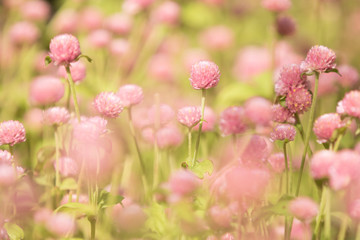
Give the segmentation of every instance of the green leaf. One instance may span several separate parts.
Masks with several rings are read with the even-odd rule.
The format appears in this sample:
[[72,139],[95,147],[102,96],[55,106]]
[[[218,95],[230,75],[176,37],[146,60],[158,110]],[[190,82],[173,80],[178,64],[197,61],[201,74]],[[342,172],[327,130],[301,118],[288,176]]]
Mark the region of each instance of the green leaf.
[[5,230],[6,228],[7,233],[9,236],[11,240],[19,240],[24,239],[24,233],[22,229],[22,228],[15,224],[11,223],[5,223],[4,226]]
[[81,54],[82,55],[79,55],[76,59],[76,61],[80,59],[81,58],[86,58],[87,61],[91,63],[92,63],[93,59],[92,61],[92,57],[91,59],[89,56]]
[[205,160],[201,162],[195,162],[194,166],[190,168],[193,173],[200,178],[203,178],[206,173],[209,173],[207,174],[211,175],[213,171],[213,163],[209,160]]
[[52,62],[52,58],[51,60],[50,56],[46,56],[45,59],[45,66],[46,66]]
[[339,73],[338,69],[334,68],[335,69],[329,69],[324,72],[327,73],[332,73],[330,72],[336,73],[340,76],[343,76]]
[[37,177],[34,178],[35,182],[38,184],[42,186],[53,186],[52,182],[52,178],[51,175],[47,174],[49,175],[41,175]]
[[62,181],[60,186],[60,190],[76,190],[77,188],[77,184],[75,180],[76,179],[71,178],[67,178]]
[[75,202],[71,202],[60,206],[54,211],[57,212],[63,212],[75,214],[84,214],[88,216],[91,215],[95,215],[95,211],[94,207],[88,204],[86,204]]
[[115,205],[119,203],[121,203],[124,198],[123,196],[119,195],[114,195],[105,190],[102,190],[99,197],[98,204],[100,208],[106,208]]

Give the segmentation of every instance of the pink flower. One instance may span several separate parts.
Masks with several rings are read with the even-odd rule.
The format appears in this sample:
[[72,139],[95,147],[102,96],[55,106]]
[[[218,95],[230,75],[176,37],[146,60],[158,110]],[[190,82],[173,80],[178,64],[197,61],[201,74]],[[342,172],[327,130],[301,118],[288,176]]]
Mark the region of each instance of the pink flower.
[[10,152],[9,152],[6,150],[0,150],[0,164],[6,164],[10,165],[13,161],[13,157]]
[[221,236],[221,240],[235,240],[235,238],[233,234],[229,233],[226,233]]
[[208,213],[210,217],[210,224],[212,228],[221,229],[231,228],[232,216],[233,214],[229,208],[220,207],[219,205],[213,205],[208,211]]
[[50,48],[50,52],[49,55],[55,65],[68,65],[73,62],[80,56],[81,52],[80,48],[80,44],[77,38],[74,36],[70,34],[62,34],[57,36],[56,36],[51,40],[49,48]]
[[351,87],[355,85],[359,82],[359,74],[356,68],[353,67],[348,65],[342,65],[338,67],[338,69],[342,76],[339,76],[339,83],[344,87]]
[[278,153],[272,154],[268,159],[267,161],[269,162],[272,168],[275,172],[280,173],[284,171],[285,167],[285,162],[284,153],[280,152]]
[[111,34],[106,30],[102,29],[98,29],[91,32],[88,37],[88,40],[91,46],[97,48],[103,48],[106,46],[108,46],[111,40]]
[[317,119],[314,124],[313,130],[318,139],[317,141],[321,144],[336,139],[332,139],[333,134],[335,130],[340,128],[344,125],[341,120],[339,114],[335,113],[330,113],[328,114],[324,114]]
[[220,72],[219,68],[215,63],[208,61],[200,61],[192,66],[190,81],[191,84],[194,89],[208,89],[216,86],[218,83],[220,79]]
[[312,97],[310,93],[306,88],[302,87],[297,87],[290,89],[291,90],[287,93],[286,100],[287,107],[292,113],[296,113],[300,114],[306,112],[311,107],[312,101]]
[[345,94],[345,95],[341,103],[339,101],[339,106],[338,104],[339,109],[337,109],[338,113],[343,113],[348,115],[354,117],[360,118],[360,91],[356,90],[354,90]]
[[78,12],[73,9],[65,9],[57,13],[54,19],[54,27],[56,32],[59,33],[74,33],[78,30],[80,21]]
[[163,104],[158,105],[153,105],[148,111],[148,116],[149,124],[151,125],[155,125],[159,124],[160,125],[164,125],[168,123],[173,119],[175,114],[172,108],[169,105]]
[[220,25],[218,26],[214,26],[206,30],[201,34],[201,38],[200,39],[203,44],[204,45],[210,49],[215,50],[223,50],[229,48],[233,44],[234,40],[234,34],[231,29],[226,26]]
[[33,104],[40,105],[47,105],[55,103],[60,100],[63,96],[65,91],[64,86],[60,79],[50,76],[39,76],[34,79],[30,86],[30,100]]
[[123,106],[126,107],[131,107],[131,106],[139,104],[143,99],[144,97],[142,88],[140,86],[132,84],[128,84],[121,87],[120,87],[117,93],[117,94],[121,100]]
[[295,21],[292,17],[284,16],[278,16],[276,20],[276,28],[278,33],[283,36],[288,36],[294,34],[296,30],[296,25]]
[[262,6],[270,11],[276,12],[280,12],[288,10],[291,6],[291,4],[290,0],[263,0],[262,2]]
[[337,156],[335,152],[327,150],[322,150],[317,152],[312,156],[310,164],[310,171],[313,178],[316,179],[328,178],[329,176],[329,172],[331,167],[337,160]]
[[128,15],[119,13],[115,13],[117,14],[112,15],[106,19],[105,24],[106,28],[110,31],[116,34],[122,35],[126,35],[127,34],[131,31],[133,24],[133,19]]
[[115,118],[119,116],[119,115],[123,110],[123,104],[119,96],[112,92],[102,92],[98,95],[97,95],[93,102],[93,105],[96,110],[102,115],[111,118]]
[[253,123],[256,125],[260,125],[265,126],[269,125],[270,122],[272,117],[271,105],[270,101],[264,98],[260,97],[255,97],[246,101],[244,105],[245,114],[248,119]]
[[192,193],[196,190],[200,183],[200,181],[192,172],[184,170],[177,170],[179,171],[173,173],[170,178],[169,181],[169,187],[171,192],[179,196],[186,196]]
[[153,56],[152,57],[149,62],[148,67],[148,72],[150,76],[156,80],[163,82],[172,82],[174,79],[174,69],[169,55],[167,54],[160,53]]
[[50,216],[46,223],[47,229],[51,232],[59,236],[60,236],[64,237],[72,234],[75,232],[76,226],[75,221],[73,217],[67,214],[61,213],[57,213]]
[[16,178],[16,173],[11,165],[5,164],[0,164],[0,186],[2,186],[7,187],[15,183],[17,176]]
[[328,70],[334,69],[336,66],[336,55],[334,51],[324,46],[322,46],[316,45],[311,48],[307,54],[305,61],[301,62],[301,67],[302,71],[307,72],[311,72],[315,71],[320,72],[324,72]]
[[44,117],[43,115],[44,121],[45,123],[51,125],[57,125],[64,124],[68,122],[70,118],[70,115],[67,109],[63,107],[54,107],[47,109],[44,113]]
[[[86,76],[86,66],[82,61],[78,61],[73,63],[70,65],[70,71],[72,79],[75,83],[79,83],[83,81]],[[66,70],[64,66],[59,66],[58,71],[58,75],[62,77],[67,79],[67,74]]]
[[25,133],[25,129],[23,125],[18,121],[8,120],[10,121],[1,122],[0,125],[0,145],[3,145],[8,144],[12,146],[18,143],[25,142],[26,140]]
[[21,8],[21,12],[24,17],[25,18],[31,20],[39,21],[43,21],[47,19],[49,17],[51,9],[49,3],[45,1],[39,0],[36,0],[32,1],[27,1],[22,4]]
[[310,222],[313,218],[317,216],[319,212],[319,208],[317,204],[311,199],[307,197],[297,197],[297,198],[291,201],[289,207],[290,212],[297,218],[305,222]]
[[275,122],[283,123],[286,122],[291,123],[295,123],[295,120],[293,116],[293,113],[290,112],[289,109],[286,108],[281,106],[280,104],[277,104],[272,106],[272,120]]
[[[77,162],[72,159],[68,157],[63,157],[59,158],[59,171],[62,176],[66,177],[77,176],[77,175],[79,172],[79,168]],[[54,167],[56,170],[56,161],[54,161]]]
[[120,204],[118,204],[113,207],[112,217],[113,215],[114,222],[117,228],[121,231],[131,232],[135,232],[138,233],[140,229],[145,223],[147,217],[144,211],[139,205],[135,204],[131,204],[127,206],[123,206]]
[[188,127],[189,128],[191,128],[197,124],[198,124],[201,118],[201,112],[199,108],[200,107],[189,106],[188,107],[184,107],[178,110],[177,118],[180,123]]
[[100,117],[93,117],[89,118],[81,117],[81,121],[80,122],[76,121],[74,121],[73,126],[73,136],[75,140],[83,142],[97,142],[101,136],[107,132],[106,125],[107,127],[107,120],[104,119]]
[[183,139],[183,135],[182,134],[177,127],[173,126],[169,125],[171,126],[166,126],[158,130],[156,133],[157,145],[158,143],[159,148],[163,148],[174,147],[180,145]]
[[220,129],[223,136],[227,136],[227,135],[243,133],[246,129],[247,128],[245,124],[245,112],[243,108],[241,107],[234,106],[226,109],[221,113],[220,120]]
[[[216,121],[217,116],[216,115],[214,111],[209,107],[205,106],[204,115],[204,121],[202,127],[202,132],[206,132],[213,131],[215,127]],[[197,130],[198,130],[199,126],[199,124],[198,124],[192,129]]]
[[307,78],[305,75],[303,77],[301,76],[302,72],[299,65],[295,64],[291,64],[293,65],[287,65],[283,67],[281,69],[279,78],[276,80],[275,85],[275,91],[277,95],[281,95],[282,96],[287,94],[293,89],[300,87],[306,86],[306,82]]
[[242,149],[241,156],[241,163],[251,166],[261,166],[266,160],[270,154],[272,150],[272,143],[265,136],[253,135],[249,138],[247,136],[240,140],[237,145],[238,145],[238,149]]
[[154,19],[159,22],[168,24],[173,25],[175,25],[178,21],[180,14],[180,7],[178,4],[178,3],[171,1],[165,1],[155,10],[154,15]]
[[101,28],[101,27],[103,23],[103,15],[101,11],[97,8],[93,7],[85,7],[81,12],[80,18],[80,22],[81,28],[87,31],[90,31],[95,30]]
[[270,138],[272,141],[279,140],[283,140],[292,141],[295,139],[296,131],[295,127],[289,124],[280,124],[276,126],[270,134]]
[[129,50],[130,49],[130,45],[128,41],[129,40],[121,39],[115,39],[110,42],[109,50],[111,54],[121,59],[121,57],[125,55]]
[[350,201],[347,206],[347,211],[351,218],[356,220],[360,220],[360,199],[357,199]]
[[25,44],[32,44],[38,39],[40,34],[38,29],[36,26],[29,22],[18,22],[11,27],[10,32],[10,38],[12,43],[20,45]]

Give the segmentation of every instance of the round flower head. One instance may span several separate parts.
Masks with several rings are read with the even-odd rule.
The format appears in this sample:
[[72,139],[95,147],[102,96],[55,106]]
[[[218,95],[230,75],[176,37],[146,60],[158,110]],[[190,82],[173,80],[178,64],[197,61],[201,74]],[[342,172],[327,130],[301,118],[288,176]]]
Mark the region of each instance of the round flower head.
[[297,197],[297,198],[291,201],[289,207],[290,212],[297,218],[305,222],[311,222],[312,219],[317,216],[319,212],[319,208],[317,204],[311,199],[307,197]]
[[89,31],[95,30],[101,28],[101,27],[103,24],[103,15],[101,11],[98,8],[94,7],[86,7],[81,11],[80,18],[80,26],[82,30]]
[[153,17],[156,21],[167,24],[174,25],[177,23],[180,15],[180,8],[179,4],[173,1],[166,1],[160,5],[155,11],[154,13],[154,17]]
[[55,103],[61,99],[63,97],[65,89],[63,84],[60,79],[50,76],[39,76],[34,79],[30,86],[30,100],[33,104],[40,105],[47,105]]
[[107,120],[104,119],[98,116],[89,118],[82,117],[80,122],[77,121],[73,123],[73,136],[75,140],[83,142],[96,142],[101,136],[102,135],[106,133]]
[[166,126],[160,129],[156,132],[156,138],[158,146],[163,149],[163,148],[174,147],[180,145],[183,139],[182,133],[181,133],[177,127],[173,126],[169,125],[171,126]]
[[[78,61],[71,64],[70,71],[72,79],[75,83],[79,83],[79,82],[83,81],[86,76],[86,66],[82,61]],[[64,66],[59,66],[58,73],[58,75],[62,77],[67,79],[67,74],[66,70]]]
[[33,24],[29,22],[18,22],[11,27],[10,32],[10,38],[12,42],[19,45],[26,44],[32,44],[38,39],[40,34],[38,28]]
[[348,115],[354,117],[360,118],[360,91],[356,90],[346,93],[346,94],[341,102],[341,103],[338,104],[339,110],[339,112],[337,108],[338,113],[343,113]]
[[199,180],[192,172],[184,170],[177,170],[179,171],[173,173],[169,181],[169,185],[171,192],[179,196],[184,196],[192,193],[198,187],[200,182]]
[[301,64],[301,69],[305,72],[311,72],[315,71],[320,72],[324,72],[328,70],[334,69],[336,66],[336,55],[334,51],[324,46],[320,46],[316,45],[317,46],[312,47],[307,54],[306,59]]
[[106,30],[102,29],[98,29],[91,32],[88,37],[88,40],[91,46],[95,48],[102,48],[108,45],[109,45],[110,42],[112,37],[110,33]]
[[131,31],[133,24],[133,20],[131,16],[125,14],[117,13],[113,15],[112,15],[106,19],[105,24],[106,28],[110,31],[116,34],[122,35],[126,35],[127,34]]
[[68,122],[70,118],[70,115],[67,109],[63,107],[53,107],[48,109],[44,112],[43,119],[44,117],[44,122],[49,125],[59,125],[64,124]]
[[227,136],[227,135],[243,133],[246,129],[246,126],[244,121],[245,117],[245,112],[243,108],[241,107],[234,106],[226,109],[221,113],[220,120],[220,129],[223,136]]
[[306,75],[301,76],[302,73],[299,65],[295,64],[291,64],[293,65],[287,65],[281,68],[280,75],[279,77],[275,83],[275,91],[277,95],[281,95],[281,96],[285,95],[292,89],[298,87],[305,86],[307,78]]
[[73,62],[80,56],[81,52],[80,48],[80,44],[77,38],[74,36],[70,34],[62,34],[55,37],[51,40],[50,45],[49,47],[50,51],[49,55],[55,65],[68,65],[72,62]]
[[123,107],[122,102],[119,96],[112,92],[102,92],[98,95],[97,95],[93,102],[93,105],[96,110],[102,115],[106,117],[113,118],[114,118],[118,117],[121,112],[123,111]]
[[283,36],[288,36],[294,34],[296,30],[296,24],[293,18],[286,16],[278,16],[276,20],[276,28],[278,33]]
[[9,165],[11,164],[13,160],[13,155],[12,157],[11,153],[6,150],[0,150],[0,164],[9,164]]
[[[72,159],[73,158],[66,157],[63,157],[59,158],[59,171],[62,176],[67,177],[75,176],[78,174],[79,170],[77,162]],[[54,160],[54,167],[56,170],[56,163]]]
[[257,135],[253,135],[249,138],[244,136],[244,140],[242,139],[241,138],[238,144],[238,149],[241,149],[241,163],[250,166],[259,166],[263,165],[263,164],[269,156],[272,150],[272,143],[264,136]]
[[257,125],[266,126],[270,123],[272,114],[271,109],[271,102],[264,98],[260,97],[255,97],[246,101],[244,105],[245,113],[247,118],[253,123]]
[[218,84],[220,77],[220,72],[219,68],[215,63],[208,61],[200,61],[192,66],[190,81],[191,84],[194,89],[208,89],[214,87]]
[[0,125],[0,145],[8,144],[12,146],[18,143],[25,142],[26,140],[25,133],[25,129],[23,125],[18,121],[8,120],[10,121],[1,122]]
[[291,4],[290,0],[263,0],[262,2],[262,6],[270,11],[276,12],[280,12],[288,10],[291,6]]
[[272,168],[275,172],[280,173],[284,171],[285,167],[285,162],[284,153],[280,152],[278,153],[272,154],[268,159],[267,161],[269,162]]
[[129,51],[130,47],[129,41],[124,39],[113,39],[110,43],[109,50],[111,54],[119,58],[120,58],[126,54]]
[[296,113],[300,114],[305,112],[311,107],[312,97],[310,93],[306,88],[302,87],[295,87],[290,90],[287,95],[286,100],[287,107],[292,113]]
[[210,49],[217,50],[221,50],[228,49],[233,44],[234,40],[234,35],[232,31],[232,30],[225,26],[221,25],[217,26],[215,26],[208,29],[201,34],[201,42]]
[[317,141],[321,144],[335,139],[331,139],[335,130],[342,127],[344,125],[343,124],[339,115],[340,114],[334,113],[328,113],[330,114],[325,114],[321,116],[315,121],[313,129],[316,136],[318,140]]
[[310,164],[310,171],[313,178],[316,179],[328,178],[329,176],[329,172],[330,168],[332,165],[337,159],[336,153],[332,151],[326,150],[323,150],[316,152],[312,157]]
[[[204,115],[204,121],[202,127],[202,132],[206,132],[213,131],[215,127],[216,121],[217,116],[216,115],[214,111],[209,107],[205,106]],[[198,130],[199,126],[199,124],[197,124],[194,128],[194,130]]]
[[178,110],[177,118],[180,123],[190,128],[196,125],[200,121],[201,117],[201,112],[199,108],[194,106],[187,106],[189,107],[184,107]]
[[117,94],[121,100],[124,107],[131,107],[131,106],[139,104],[143,99],[144,97],[142,88],[140,86],[132,84],[128,84],[119,88]]
[[228,208],[221,207],[218,205],[214,205],[216,206],[212,206],[208,211],[208,215],[209,213],[211,227],[219,229],[223,229],[230,228],[232,219],[233,212]]
[[73,217],[67,214],[61,213],[57,213],[50,216],[46,223],[46,226],[49,231],[59,236],[63,236],[64,237],[75,232],[76,226],[75,221]]
[[358,71],[354,67],[347,65],[342,65],[338,67],[338,69],[342,76],[339,77],[339,83],[344,87],[351,87],[358,83],[359,79],[359,75]]
[[295,120],[293,116],[293,112],[292,114],[289,109],[286,108],[281,106],[280,104],[275,104],[277,105],[273,105],[271,111],[272,109],[272,120],[275,122],[283,123],[286,122],[291,123],[295,123]]
[[35,0],[31,1],[27,1],[22,4],[21,8],[21,12],[22,14],[26,19],[38,21],[46,20],[49,17],[51,9],[50,5],[48,2],[41,0]]
[[270,139],[274,141],[277,140],[283,140],[292,141],[295,139],[296,131],[295,127],[289,124],[280,124],[276,126],[270,134]]
[[5,164],[0,164],[0,187],[3,186],[9,186],[16,182],[16,173],[11,165]]
[[153,125],[156,124],[164,125],[168,123],[173,119],[175,114],[172,108],[169,105],[163,104],[158,105],[160,106],[154,105],[148,110],[148,115],[149,123]]

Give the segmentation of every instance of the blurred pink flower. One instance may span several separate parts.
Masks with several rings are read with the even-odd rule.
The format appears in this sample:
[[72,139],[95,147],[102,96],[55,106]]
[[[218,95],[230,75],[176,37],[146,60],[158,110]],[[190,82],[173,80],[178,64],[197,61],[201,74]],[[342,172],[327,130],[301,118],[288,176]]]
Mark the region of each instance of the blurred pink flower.
[[270,135],[270,139],[273,141],[278,140],[283,140],[292,141],[295,139],[296,131],[295,127],[289,124],[278,124],[280,125],[276,125]]
[[356,90],[354,90],[345,94],[344,98],[338,104],[337,112],[340,114],[346,114],[350,116],[360,118],[360,91]]
[[68,122],[70,118],[70,115],[67,109],[63,107],[53,107],[51,108],[50,108],[45,111],[44,110],[43,120],[44,118],[44,123],[51,125],[56,124],[54,125],[59,125],[64,124]]
[[272,117],[271,102],[268,100],[264,98],[260,97],[254,97],[247,100],[244,105],[245,114],[248,119],[253,123],[256,125],[268,126],[270,123]]
[[9,120],[10,121],[5,121],[0,123],[0,145],[3,145],[8,144],[11,146],[13,146],[18,143],[24,142],[26,141],[25,130],[24,126],[19,121]]
[[240,149],[241,149],[240,154],[241,159],[241,163],[246,165],[249,166],[259,166],[263,165],[263,164],[271,153],[272,152],[273,144],[269,141],[267,137],[258,135],[252,135],[250,138],[246,136],[238,141],[237,145],[239,150]]
[[51,8],[48,2],[41,0],[34,0],[30,1],[27,1],[23,3],[20,9],[22,14],[23,15],[25,19],[36,21],[43,21],[47,19],[50,15]]
[[[72,159],[73,158],[67,157],[63,157],[59,158],[59,171],[62,176],[67,177],[77,176],[79,172],[79,168],[77,162]],[[56,170],[56,162],[54,159],[54,167]]]
[[301,67],[302,71],[307,72],[311,72],[315,71],[320,72],[324,72],[328,70],[334,69],[336,66],[336,55],[334,51],[324,46],[315,45],[308,52],[305,61],[301,62]]
[[[204,121],[202,127],[202,132],[206,132],[213,131],[215,127],[217,117],[214,111],[209,107],[205,106],[204,113]],[[198,130],[199,126],[199,124],[198,124],[192,129],[194,130]]]
[[8,187],[15,183],[16,181],[16,173],[11,165],[5,164],[0,164],[0,186],[3,187]]
[[184,170],[178,170],[171,175],[169,181],[169,186],[171,193],[182,197],[187,196],[192,193],[199,187],[200,183],[200,179],[193,174],[192,172]]
[[[75,83],[79,83],[83,81],[86,76],[86,66],[82,61],[78,61],[73,63],[70,65],[70,71],[72,79]],[[64,66],[59,66],[58,71],[58,75],[66,79],[67,79],[67,74],[66,70]]]
[[288,10],[291,6],[291,1],[289,0],[263,0],[262,2],[262,6],[268,10],[271,11],[276,12],[280,12]]
[[113,39],[110,43],[109,50],[111,54],[119,58],[120,58],[123,56],[128,52],[130,48],[130,44],[127,40],[119,38],[120,39]]
[[183,140],[183,136],[179,129],[177,127],[170,125],[159,129],[156,133],[156,137],[159,148],[162,148],[175,147],[181,144]]
[[317,138],[317,142],[321,144],[327,142],[331,140],[335,140],[336,139],[331,139],[335,130],[340,128],[344,126],[340,117],[339,114],[335,113],[330,113],[328,114],[324,114],[317,118],[314,124],[313,130]]
[[270,156],[267,160],[270,164],[273,170],[277,173],[282,173],[284,171],[285,167],[285,160],[284,153],[280,152],[279,153],[275,153],[271,155]]
[[295,123],[295,119],[292,113],[287,108],[283,107],[279,104],[275,104],[277,105],[273,105],[271,111],[272,109],[272,120],[275,122],[283,123],[287,122],[290,123]]
[[49,55],[53,61],[55,65],[68,65],[73,62],[76,61],[77,57],[79,57],[81,53],[79,40],[74,36],[70,34],[62,34],[54,37],[51,41],[49,47],[50,50]]
[[105,21],[105,25],[108,30],[116,34],[120,35],[124,35],[128,34],[131,30],[133,26],[133,20],[131,16],[125,14],[119,13],[115,13],[107,18]]
[[30,86],[30,102],[36,105],[49,105],[55,103],[60,100],[63,96],[65,91],[64,86],[60,79],[57,78],[52,76],[40,76],[35,78],[32,82]]
[[11,26],[9,36],[11,40],[11,42],[18,45],[27,44],[29,45],[34,44],[39,37],[40,33],[38,29],[35,25],[30,22],[26,22],[25,21],[16,23],[12,26]]
[[234,35],[231,29],[224,25],[221,25],[217,26],[213,26],[201,33],[200,38],[201,43],[206,47],[213,50],[221,50],[228,49],[233,44],[234,40]]
[[103,21],[103,15],[101,11],[98,8],[94,7],[87,7],[83,9],[80,14],[80,28],[83,30],[88,31],[92,31],[101,28]]
[[102,29],[98,29],[93,31],[89,34],[87,39],[90,45],[95,48],[103,48],[109,45],[112,38],[111,34],[106,30]]
[[154,105],[148,109],[148,116],[149,124],[152,125],[165,125],[171,121],[174,118],[175,114],[173,110],[169,105],[165,104],[161,104],[158,106],[159,105]]
[[245,123],[245,112],[243,108],[241,107],[234,106],[226,109],[221,113],[220,120],[220,129],[223,136],[242,133],[245,132],[245,131],[247,127]]
[[180,7],[178,3],[173,1],[165,1],[154,10],[153,17],[155,20],[155,21],[168,24],[173,25],[177,24],[178,21],[180,16]]
[[209,220],[210,224],[211,227],[217,229],[226,229],[231,227],[232,218],[233,214],[229,208],[225,207],[220,207],[219,205],[215,205],[208,209],[208,214],[210,218]]
[[313,178],[316,179],[328,178],[329,176],[329,172],[331,167],[337,160],[337,156],[335,152],[327,150],[321,150],[313,154],[310,163],[310,171]]
[[311,199],[307,197],[297,197],[297,198],[291,201],[289,205],[289,210],[296,218],[305,222],[311,222],[313,218],[317,216],[319,212],[319,208],[317,203],[316,203]]
[[73,216],[63,213],[55,213],[57,214],[53,214],[47,219],[46,226],[49,231],[59,236],[65,237],[71,235],[75,232],[76,228],[75,220],[74,220]]
[[131,106],[139,104],[143,99],[144,97],[142,88],[140,86],[133,84],[127,84],[122,86],[118,89],[117,94],[121,100],[123,107],[131,107]]
[[67,9],[60,11],[55,17],[53,21],[55,33],[73,33],[77,32],[79,25],[80,21],[79,20],[79,15],[75,10],[71,9]]
[[164,54],[160,53],[153,56],[152,56],[148,64],[148,72],[150,77],[161,82],[171,82],[173,81],[175,77],[174,72],[174,68],[172,64],[172,60],[168,54]]
[[216,86],[218,83],[220,79],[220,72],[219,68],[215,63],[208,61],[200,61],[192,66],[190,81],[191,84],[194,89],[208,89]]
[[137,232],[144,225],[147,218],[147,217],[144,211],[138,204],[133,203],[128,205],[123,206],[120,204],[115,205],[112,210],[112,214],[114,222],[117,228],[121,230],[121,231],[130,232]]
[[186,106],[188,107],[184,107],[178,110],[177,117],[178,121],[189,128],[191,128],[197,124],[198,124],[201,118],[201,111],[199,107],[191,106]]
[[123,104],[119,96],[112,92],[101,92],[101,93],[97,95],[93,102],[93,105],[97,112],[106,117],[113,118],[117,118],[123,110]]
[[0,150],[0,164],[6,164],[11,165],[12,161],[13,161],[13,157],[10,152],[9,152],[6,150]]
[[339,71],[342,76],[338,76],[339,78],[338,80],[340,84],[344,87],[352,87],[358,83],[359,81],[359,74],[356,68],[353,67],[349,65],[340,65],[338,68]]

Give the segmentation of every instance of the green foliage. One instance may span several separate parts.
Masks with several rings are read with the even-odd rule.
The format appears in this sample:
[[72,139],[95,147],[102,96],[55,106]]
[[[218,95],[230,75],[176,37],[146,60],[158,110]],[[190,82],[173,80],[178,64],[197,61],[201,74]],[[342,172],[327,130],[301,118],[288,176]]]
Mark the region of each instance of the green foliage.
[[194,166],[190,168],[193,173],[200,178],[204,178],[205,174],[209,173],[207,174],[211,175],[212,174],[214,167],[212,161],[208,160],[206,160],[199,162],[195,162]]
[[24,239],[24,233],[22,228],[17,225],[13,223],[5,223],[4,226],[11,240],[19,240]]
[[75,179],[71,178],[67,178],[62,181],[60,186],[60,190],[76,190],[77,188],[77,181],[76,183]]

